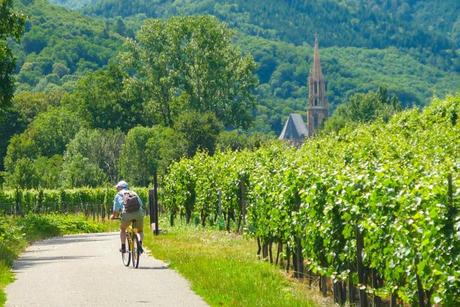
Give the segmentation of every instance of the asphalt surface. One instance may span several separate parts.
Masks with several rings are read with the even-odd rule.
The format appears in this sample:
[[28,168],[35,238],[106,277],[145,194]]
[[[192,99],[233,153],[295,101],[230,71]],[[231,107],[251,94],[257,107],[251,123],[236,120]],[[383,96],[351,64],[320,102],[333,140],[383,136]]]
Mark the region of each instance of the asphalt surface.
[[105,233],[101,234],[79,235],[66,236],[42,241],[30,246],[14,264],[14,271],[17,279],[6,288],[7,299],[6,306],[121,306],[208,306],[205,302],[191,290],[187,281],[176,272],[168,268],[166,264],[147,255],[148,251],[141,256],[139,268],[125,267],[122,263],[119,248],[119,240],[118,233]]

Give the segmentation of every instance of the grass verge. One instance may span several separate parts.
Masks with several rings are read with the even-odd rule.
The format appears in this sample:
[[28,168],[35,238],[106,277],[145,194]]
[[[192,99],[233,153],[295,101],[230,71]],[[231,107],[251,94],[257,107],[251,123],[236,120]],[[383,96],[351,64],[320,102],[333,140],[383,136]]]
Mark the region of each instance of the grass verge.
[[169,263],[170,267],[176,270],[189,280],[193,290],[212,306],[314,306],[319,305],[309,298],[312,291],[302,287],[299,283],[289,279],[280,269],[268,263],[261,261],[256,257],[255,242],[238,235],[216,230],[191,226],[177,226],[173,228],[166,228],[166,232],[157,237],[147,234],[143,242],[152,252],[153,256]]
[[14,261],[19,255],[31,242],[47,238],[66,234],[87,233],[103,232],[116,230],[119,226],[117,221],[112,221],[103,223],[90,220],[81,215],[61,215],[57,214],[47,215],[32,215],[32,214],[21,218],[17,217],[0,216],[0,306],[4,306],[6,299],[6,295],[4,291],[6,285],[14,280],[14,276],[11,270]]

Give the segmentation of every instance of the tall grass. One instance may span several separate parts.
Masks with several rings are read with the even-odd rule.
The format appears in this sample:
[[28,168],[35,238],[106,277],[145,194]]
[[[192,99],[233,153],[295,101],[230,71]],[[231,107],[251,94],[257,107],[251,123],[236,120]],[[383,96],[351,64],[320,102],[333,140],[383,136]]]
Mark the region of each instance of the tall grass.
[[312,302],[309,297],[311,293],[296,282],[289,279],[287,275],[274,266],[260,260],[256,256],[255,243],[251,240],[238,235],[221,231],[205,228],[189,226],[180,226],[173,228],[167,228],[165,233],[155,237],[150,234],[146,235],[144,245],[150,249],[154,257],[170,262],[170,267],[174,268],[190,281],[193,290],[212,306],[314,306],[318,304],[324,305],[324,302]]

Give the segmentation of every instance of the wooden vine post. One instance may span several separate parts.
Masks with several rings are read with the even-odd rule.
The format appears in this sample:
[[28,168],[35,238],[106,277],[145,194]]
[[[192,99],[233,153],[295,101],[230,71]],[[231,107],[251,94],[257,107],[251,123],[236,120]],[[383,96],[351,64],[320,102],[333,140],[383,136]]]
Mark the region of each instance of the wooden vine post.
[[[299,234],[296,234],[295,239],[294,255],[293,262],[295,273],[294,275],[296,278],[303,279],[304,275],[304,259],[302,251],[302,245],[301,238]],[[300,196],[297,191],[296,194],[294,207],[294,211],[297,212],[300,210],[300,206],[301,200],[300,201]]]
[[239,197],[240,215],[238,221],[238,233],[242,234],[245,224],[245,220],[247,203],[246,196],[247,192],[246,191],[247,189],[245,184],[246,180],[240,180],[239,185]]
[[21,205],[22,191],[18,188],[16,189],[15,198],[15,208],[14,213],[17,217],[19,215],[23,216],[23,213],[21,209]]
[[365,290],[365,275],[363,261],[363,253],[364,243],[363,236],[358,226],[355,226],[356,235],[357,251],[357,265],[358,281],[360,285],[359,290],[359,296],[360,306],[363,307],[367,307],[368,305],[367,298],[367,294]]
[[153,181],[154,186],[153,189],[149,190],[149,212],[151,228],[153,234],[158,235],[159,233],[159,224],[158,222],[159,218],[158,197],[158,181],[157,172],[155,169],[154,176],[154,183]]

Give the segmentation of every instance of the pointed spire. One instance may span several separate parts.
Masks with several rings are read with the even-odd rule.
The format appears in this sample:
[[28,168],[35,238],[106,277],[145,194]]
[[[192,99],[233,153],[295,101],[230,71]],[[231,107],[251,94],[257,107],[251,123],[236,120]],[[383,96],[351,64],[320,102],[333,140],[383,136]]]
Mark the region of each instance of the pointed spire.
[[319,80],[323,78],[320,62],[319,48],[318,37],[317,33],[315,33],[314,53],[313,65],[312,66],[311,76],[313,80]]

